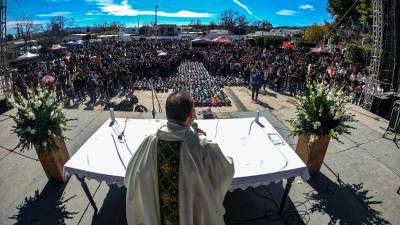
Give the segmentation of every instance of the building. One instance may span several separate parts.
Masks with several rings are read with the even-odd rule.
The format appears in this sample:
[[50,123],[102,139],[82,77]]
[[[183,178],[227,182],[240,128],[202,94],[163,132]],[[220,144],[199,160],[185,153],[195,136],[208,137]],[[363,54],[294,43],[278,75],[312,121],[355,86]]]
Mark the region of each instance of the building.
[[221,29],[213,29],[209,31],[209,34],[213,35],[217,35],[221,36],[224,35],[228,35],[230,34],[229,30]]
[[126,27],[125,29],[124,27],[124,32],[130,34],[134,35],[138,35],[139,33],[139,28],[137,27]]
[[176,24],[159,24],[158,26],[157,24],[158,32],[158,36],[177,36],[179,35],[178,28]]
[[246,36],[249,38],[253,38],[261,36],[272,36],[285,38],[291,41],[298,42],[302,40],[304,35],[304,31],[300,30],[290,29],[273,29],[269,31],[256,31],[255,33],[251,33]]

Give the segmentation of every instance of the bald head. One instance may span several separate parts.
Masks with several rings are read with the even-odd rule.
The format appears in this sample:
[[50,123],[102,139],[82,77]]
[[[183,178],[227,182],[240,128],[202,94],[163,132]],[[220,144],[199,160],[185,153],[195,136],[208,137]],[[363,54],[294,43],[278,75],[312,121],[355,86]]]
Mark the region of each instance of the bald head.
[[187,92],[183,91],[179,91],[173,93],[169,95],[166,101],[166,114],[167,118],[169,121],[173,121],[181,123],[185,123],[189,116],[193,116],[192,115],[194,105],[190,95]]

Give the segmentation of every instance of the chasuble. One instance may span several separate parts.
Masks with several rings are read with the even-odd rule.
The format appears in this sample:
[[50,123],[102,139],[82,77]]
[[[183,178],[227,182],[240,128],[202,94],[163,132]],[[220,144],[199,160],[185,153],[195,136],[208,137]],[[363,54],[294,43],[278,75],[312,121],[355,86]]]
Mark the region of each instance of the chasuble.
[[126,215],[128,225],[224,225],[223,216],[225,212],[223,205],[224,197],[230,186],[234,173],[234,166],[231,158],[224,155],[216,143],[211,142],[204,137],[200,137],[189,128],[183,127],[174,123],[168,122],[159,129],[156,133],[145,138],[132,158],[128,165],[124,183],[127,189],[126,204]]

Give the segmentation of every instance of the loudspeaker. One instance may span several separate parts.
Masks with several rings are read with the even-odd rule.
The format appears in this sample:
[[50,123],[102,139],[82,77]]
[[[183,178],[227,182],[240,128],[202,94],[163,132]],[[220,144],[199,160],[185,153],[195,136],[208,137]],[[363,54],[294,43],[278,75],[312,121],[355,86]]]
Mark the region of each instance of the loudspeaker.
[[389,129],[397,133],[399,132],[399,128],[400,110],[400,100],[396,100],[394,104],[392,110],[389,123]]
[[4,97],[0,97],[0,114],[2,114],[8,111],[9,109],[7,101],[8,100]]
[[371,112],[375,114],[384,118],[389,118],[390,114],[390,110],[393,97],[393,93],[392,92],[388,92],[386,93],[378,94],[374,95],[374,96],[371,107]]

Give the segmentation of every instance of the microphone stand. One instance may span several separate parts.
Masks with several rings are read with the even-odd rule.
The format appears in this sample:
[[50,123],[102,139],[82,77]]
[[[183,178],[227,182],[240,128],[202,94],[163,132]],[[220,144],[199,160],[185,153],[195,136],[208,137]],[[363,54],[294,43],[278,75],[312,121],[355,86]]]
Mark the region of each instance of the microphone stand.
[[157,100],[159,111],[160,114],[162,111],[160,102],[154,88],[154,84],[152,79],[151,81],[152,97],[152,116],[154,120],[155,118],[156,113],[155,108],[155,99]]
[[151,90],[152,96],[152,115],[153,119],[155,119],[156,111],[155,113],[154,98],[154,90],[153,81],[151,81],[151,85],[152,91]]
[[126,128],[128,118],[126,117],[125,119],[124,128],[122,132],[118,135],[118,138],[121,142],[123,137],[124,137],[124,133]]

